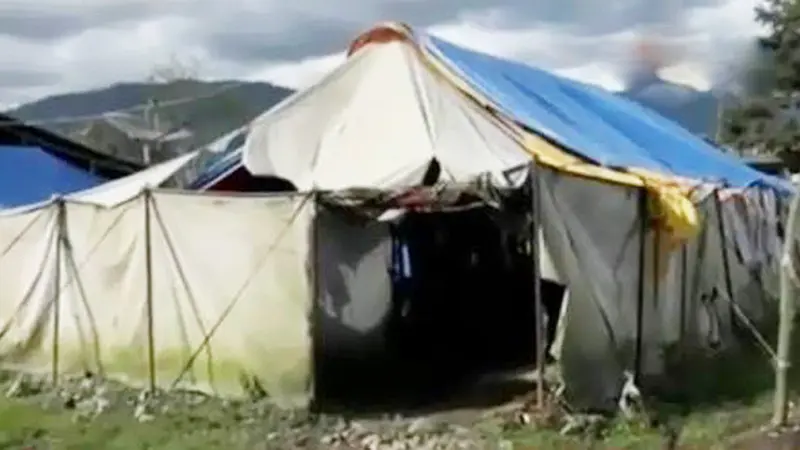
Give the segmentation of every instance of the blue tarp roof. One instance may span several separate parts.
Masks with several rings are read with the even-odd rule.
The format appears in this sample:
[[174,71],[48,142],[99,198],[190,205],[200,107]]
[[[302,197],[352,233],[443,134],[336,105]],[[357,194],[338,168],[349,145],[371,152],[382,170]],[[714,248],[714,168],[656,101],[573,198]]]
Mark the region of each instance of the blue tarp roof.
[[22,206],[48,200],[54,195],[71,193],[96,186],[105,182],[103,178],[92,174],[65,161],[37,147],[19,146],[0,146],[0,207],[5,208]]
[[725,153],[668,119],[644,107],[601,88],[560,77],[534,67],[463,48],[430,35],[423,44],[474,88],[493,101],[502,112],[535,132],[539,133],[571,151],[600,164],[614,168],[640,168],[699,180],[723,182],[732,187],[744,187],[755,184],[763,184],[782,190],[792,190],[788,183],[756,171],[734,156]]

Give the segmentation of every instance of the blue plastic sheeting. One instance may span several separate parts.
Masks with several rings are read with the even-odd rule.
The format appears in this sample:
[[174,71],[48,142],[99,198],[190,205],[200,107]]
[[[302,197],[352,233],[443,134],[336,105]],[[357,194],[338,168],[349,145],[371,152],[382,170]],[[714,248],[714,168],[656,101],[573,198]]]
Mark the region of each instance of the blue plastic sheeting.
[[189,189],[202,190],[207,188],[222,176],[229,173],[242,166],[241,148],[230,152],[217,154],[209,160],[196,179],[189,184]]
[[215,153],[213,157],[209,158],[200,171],[196,179],[190,183],[189,189],[197,189],[199,190],[207,188],[209,184],[215,181],[221,176],[241,166],[241,152],[245,142],[247,134],[247,128],[243,127],[229,133],[218,139],[207,147]]
[[724,183],[731,187],[745,187],[755,184],[764,184],[782,191],[793,190],[787,182],[752,169],[736,157],[725,153],[668,119],[646,108],[598,87],[563,78],[533,67],[466,49],[429,35],[423,42],[425,46],[475,89],[492,101],[505,114],[524,126],[552,140],[567,149],[601,165],[619,169],[638,168],[704,181]]
[[48,200],[55,195],[63,195],[94,187],[105,182],[103,178],[92,174],[65,161],[37,147],[17,146],[0,146],[0,207],[5,208],[17,207],[37,203]]

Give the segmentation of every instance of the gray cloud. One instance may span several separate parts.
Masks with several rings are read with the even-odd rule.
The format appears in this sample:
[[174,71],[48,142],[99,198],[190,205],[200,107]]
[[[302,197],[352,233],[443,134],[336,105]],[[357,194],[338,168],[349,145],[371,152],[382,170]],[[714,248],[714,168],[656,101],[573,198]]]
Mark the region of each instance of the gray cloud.
[[521,29],[545,24],[566,27],[576,36],[599,36],[627,29],[634,25],[657,24],[664,30],[678,30],[687,12],[696,7],[717,4],[725,0],[683,0],[677,9],[674,2],[646,0],[617,0],[599,8],[596,0],[442,0],[349,0],[345,2],[320,2],[316,0],[281,0],[277,3],[266,1],[259,5],[219,0],[120,0],[91,3],[71,8],[20,6],[0,7],[0,35],[39,41],[57,40],[91,28],[138,21],[167,14],[185,15],[196,23],[194,38],[208,48],[214,56],[226,60],[245,63],[274,60],[293,60],[342,50],[355,34],[378,21],[391,19],[407,22],[418,27],[424,27],[468,16],[479,21],[481,14],[492,11],[493,26],[509,29]]
[[672,7],[673,2],[655,2],[651,0],[619,0],[607,3],[607,7],[598,8],[597,0],[550,1],[546,0],[455,0],[438,2],[417,0],[350,0],[346,6],[337,8],[333,1],[321,12],[317,2],[294,0],[290,9],[258,12],[230,12],[204,20],[202,41],[219,58],[244,62],[299,59],[342,50],[356,34],[378,21],[389,19],[403,21],[422,28],[468,16],[480,22],[481,15],[492,11],[492,26],[507,29],[521,29],[544,25],[564,27],[574,36],[600,36],[622,31],[637,25],[657,26],[660,33],[679,33],[686,16],[693,8],[718,4],[724,0],[684,0],[679,9]]
[[0,34],[8,36],[38,41],[49,41],[62,38],[81,31],[87,28],[85,21],[78,16],[48,11],[37,12],[29,11],[11,11],[0,14]]
[[0,68],[0,86],[4,89],[23,87],[28,88],[46,86],[58,83],[61,79],[60,75],[56,73],[32,70],[27,70],[23,68]]
[[[166,16],[184,18],[185,22],[168,38],[154,36],[154,40],[167,39],[179,58],[187,57],[182,51],[199,47],[211,54],[210,64],[246,72],[273,61],[295,61],[342,51],[357,33],[382,20],[399,20],[421,28],[466,20],[485,29],[501,32],[540,29],[544,27],[557,28],[562,40],[553,41],[552,48],[530,43],[521,43],[515,51],[515,57],[551,68],[565,68],[592,61],[612,61],[621,51],[605,44],[611,35],[643,26],[652,27],[657,33],[680,35],[690,15],[696,8],[728,3],[734,0],[683,0],[679,2],[646,0],[617,0],[604,3],[592,0],[349,0],[342,2],[310,0],[77,0],[67,7],[63,0],[48,5],[49,0],[10,0],[12,4],[0,0],[0,35],[39,44],[43,49],[54,48],[60,40],[96,28],[116,28]],[[0,71],[0,90],[7,93],[27,87],[36,92],[45,92],[39,87],[59,85],[59,74],[49,72],[38,72],[30,67],[54,68],[49,64],[32,64],[24,69]],[[163,63],[161,55],[139,55],[152,61],[124,60],[125,70],[110,71],[102,83],[128,72],[137,64],[149,67]],[[75,62],[70,79],[85,78],[100,79],[103,68],[81,66]],[[90,54],[101,49],[104,55],[110,44],[87,41],[82,46]],[[41,50],[45,54],[28,56],[32,62],[48,61],[48,50]],[[102,62],[102,57],[72,58],[93,61],[95,66]]]
[[0,6],[0,36],[15,37],[35,41],[52,41],[71,36],[96,27],[108,27],[123,23],[136,22],[161,15],[180,12],[179,3],[175,1],[154,2],[146,0],[124,0],[95,4],[90,3],[70,8],[46,5],[42,6],[32,1],[25,5]]

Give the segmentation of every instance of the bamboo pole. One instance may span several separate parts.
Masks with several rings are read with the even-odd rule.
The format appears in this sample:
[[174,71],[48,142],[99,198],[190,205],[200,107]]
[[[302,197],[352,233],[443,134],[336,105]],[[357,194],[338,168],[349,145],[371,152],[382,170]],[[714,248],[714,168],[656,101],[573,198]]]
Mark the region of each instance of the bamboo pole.
[[150,190],[146,189],[143,194],[144,200],[144,212],[145,256],[146,307],[147,323],[147,339],[148,361],[149,387],[151,392],[155,392],[156,386],[155,349],[154,335],[153,300],[152,253],[151,247],[152,243],[151,228],[151,208],[152,194]]
[[639,265],[638,276],[638,284],[636,318],[636,324],[634,366],[634,376],[637,384],[640,380],[642,368],[643,338],[643,323],[644,307],[645,285],[645,274],[647,231],[648,227],[648,211],[647,198],[648,194],[645,188],[640,189],[639,204],[640,236],[640,244],[638,260]]
[[65,204],[63,199],[58,199],[56,203],[57,213],[56,221],[55,254],[55,268],[54,281],[55,289],[53,301],[53,326],[51,376],[53,385],[57,385],[59,376],[60,344],[60,334],[61,278],[62,247],[64,239],[64,228],[66,224],[65,217]]
[[800,197],[796,195],[793,199],[790,208],[781,263],[780,280],[780,311],[777,350],[775,365],[775,391],[772,423],[773,427],[782,427],[787,425],[788,417],[788,372],[791,364],[790,360],[792,339],[793,324],[795,316],[795,294],[796,273],[793,265],[797,263],[792,259],[795,252],[794,238],[798,220]]
[[531,247],[533,279],[535,335],[536,370],[538,374],[538,380],[536,390],[536,399],[538,408],[544,408],[545,403],[544,394],[545,351],[544,340],[544,311],[541,293],[541,266],[540,261],[539,230],[541,222],[541,194],[539,178],[539,166],[535,160],[531,163],[530,178],[531,206]]

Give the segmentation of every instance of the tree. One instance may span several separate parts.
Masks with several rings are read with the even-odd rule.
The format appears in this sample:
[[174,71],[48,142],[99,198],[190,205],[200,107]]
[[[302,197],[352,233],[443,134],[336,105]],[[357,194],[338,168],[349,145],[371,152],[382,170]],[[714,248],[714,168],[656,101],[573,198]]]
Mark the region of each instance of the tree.
[[766,34],[759,38],[759,50],[750,66],[744,99],[723,115],[723,141],[737,149],[777,154],[785,158],[794,160],[800,153],[800,127],[797,122],[800,117],[800,0],[765,0],[756,10],[756,20],[766,28]]

